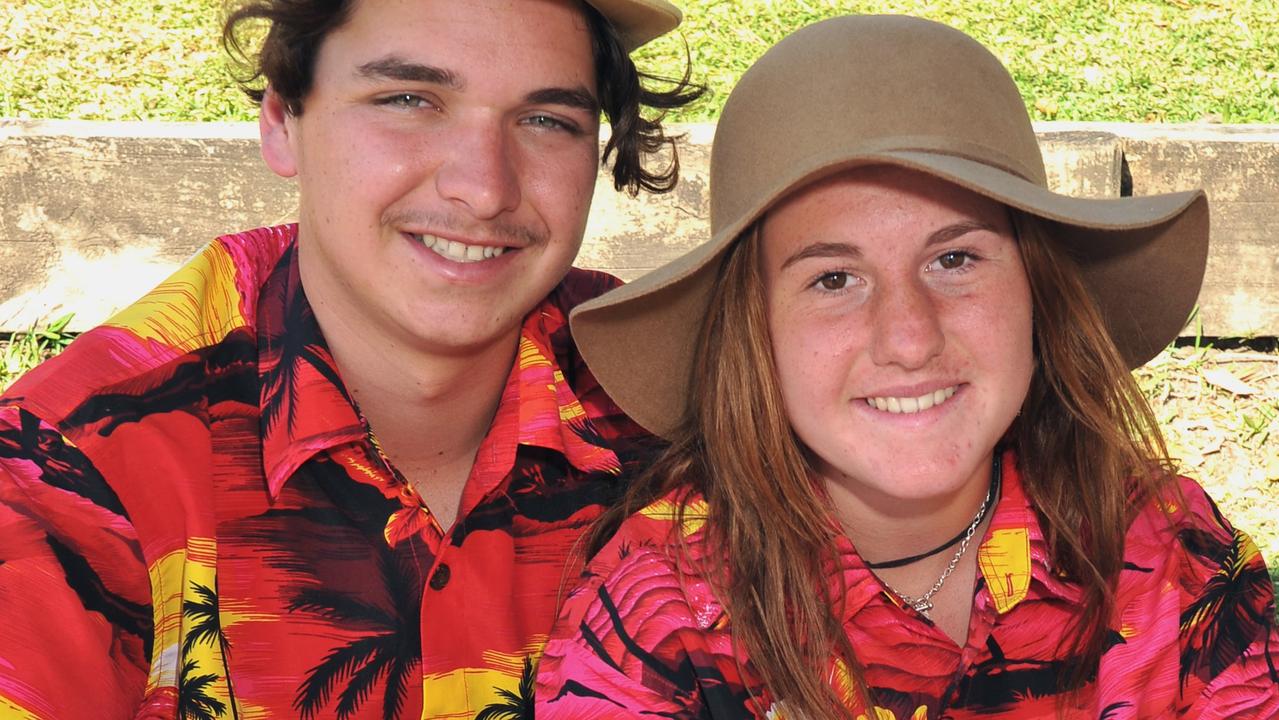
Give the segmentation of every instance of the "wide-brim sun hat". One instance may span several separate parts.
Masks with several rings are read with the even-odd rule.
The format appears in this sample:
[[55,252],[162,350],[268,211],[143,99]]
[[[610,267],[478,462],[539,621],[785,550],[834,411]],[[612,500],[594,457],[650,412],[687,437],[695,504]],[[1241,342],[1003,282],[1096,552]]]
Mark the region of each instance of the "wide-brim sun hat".
[[1076,260],[1116,345],[1130,368],[1145,363],[1176,337],[1187,321],[1201,287],[1208,249],[1208,202],[1202,191],[1124,198],[1074,198],[1049,191],[1041,152],[1023,101],[1011,76],[996,57],[968,35],[935,22],[905,16],[846,16],[823,21],[799,30],[772,48],[747,71],[728,99],[717,126],[711,155],[711,240],[683,256],[618,289],[578,307],[571,315],[572,332],[590,369],[622,409],[649,431],[669,437],[684,418],[695,346],[725,251],[773,205],[797,188],[854,166],[887,164],[913,169],[948,181],[1047,221],[1051,237]]
[[617,30],[627,51],[632,51],[652,40],[676,28],[682,19],[681,11],[674,5],[664,0],[588,0],[586,1],[608,19]]

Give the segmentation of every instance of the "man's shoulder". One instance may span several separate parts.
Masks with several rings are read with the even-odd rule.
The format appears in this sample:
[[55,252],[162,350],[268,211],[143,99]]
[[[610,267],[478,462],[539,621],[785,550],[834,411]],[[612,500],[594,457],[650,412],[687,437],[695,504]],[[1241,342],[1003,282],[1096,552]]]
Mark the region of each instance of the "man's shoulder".
[[622,281],[613,275],[604,272],[573,267],[565,277],[548,296],[548,302],[559,309],[567,316],[570,311],[578,305],[622,285]]
[[142,388],[158,377],[172,384],[181,382],[187,374],[191,381],[207,382],[207,372],[193,367],[205,355],[218,354],[225,362],[242,363],[256,353],[254,309],[263,283],[297,236],[294,226],[280,226],[221,236],[206,245],[166,280],[98,326],[82,334],[64,352],[26,373],[0,399],[0,403],[20,406],[56,425],[94,396]]

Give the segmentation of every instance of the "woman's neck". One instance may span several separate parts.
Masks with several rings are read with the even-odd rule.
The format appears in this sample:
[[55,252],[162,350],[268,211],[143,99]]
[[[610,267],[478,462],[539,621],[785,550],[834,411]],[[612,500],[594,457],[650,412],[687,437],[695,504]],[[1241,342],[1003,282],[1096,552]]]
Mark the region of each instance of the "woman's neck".
[[[902,498],[867,486],[850,477],[824,478],[836,516],[861,557],[871,564],[888,562],[931,551],[955,538],[976,522],[979,511],[991,490],[991,476],[994,465],[993,454],[991,460],[982,464],[951,493],[923,498]],[[943,550],[939,555],[949,556],[950,552]]]

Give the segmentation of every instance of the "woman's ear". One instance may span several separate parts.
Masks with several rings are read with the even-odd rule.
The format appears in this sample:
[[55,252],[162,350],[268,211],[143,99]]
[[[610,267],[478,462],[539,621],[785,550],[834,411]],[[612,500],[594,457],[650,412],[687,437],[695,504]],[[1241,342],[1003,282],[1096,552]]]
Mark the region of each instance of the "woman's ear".
[[261,154],[267,166],[280,177],[289,178],[297,175],[297,162],[295,140],[297,130],[296,119],[281,96],[268,86],[264,92],[259,115],[259,127],[261,143]]

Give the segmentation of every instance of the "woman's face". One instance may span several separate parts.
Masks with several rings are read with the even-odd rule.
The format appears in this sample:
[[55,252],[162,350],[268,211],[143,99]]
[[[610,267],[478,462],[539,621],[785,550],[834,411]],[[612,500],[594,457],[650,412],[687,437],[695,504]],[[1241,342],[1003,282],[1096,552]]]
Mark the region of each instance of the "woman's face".
[[890,511],[901,499],[940,504],[977,482],[984,489],[993,448],[1014,419],[1026,395],[1034,367],[1030,289],[1005,206],[931,176],[890,166],[870,166],[849,171],[800,189],[767,214],[762,227],[762,269],[773,349],[788,418],[823,478],[846,488],[862,501]]

